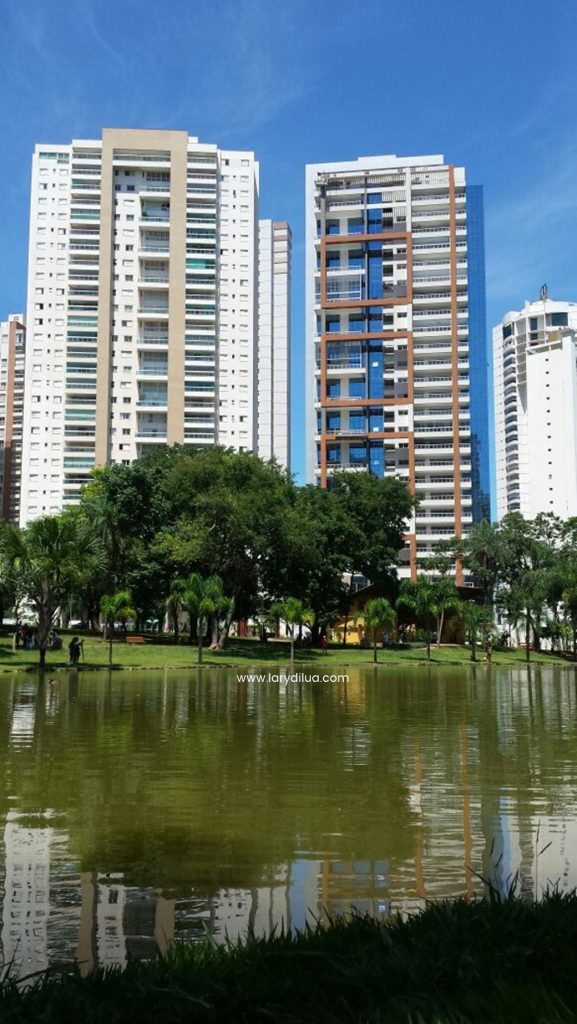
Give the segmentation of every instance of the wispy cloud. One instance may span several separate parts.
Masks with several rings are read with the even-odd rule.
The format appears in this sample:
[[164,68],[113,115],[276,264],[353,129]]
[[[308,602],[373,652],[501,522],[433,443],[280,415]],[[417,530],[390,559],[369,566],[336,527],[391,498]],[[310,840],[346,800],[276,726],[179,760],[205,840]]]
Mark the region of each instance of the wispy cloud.
[[577,292],[577,141],[571,139],[562,146],[549,139],[548,155],[538,167],[532,169],[530,182],[513,192],[509,192],[487,206],[487,275],[488,293],[492,300],[511,300],[515,295],[519,302],[535,284],[536,280],[558,279],[562,288],[567,286],[566,281],[572,281],[573,293]]
[[125,55],[108,42],[100,28],[98,22],[98,17],[94,7],[90,0],[73,0],[73,7],[79,22],[79,26],[81,30],[86,29],[90,38],[104,54],[112,58],[121,65],[125,65]]

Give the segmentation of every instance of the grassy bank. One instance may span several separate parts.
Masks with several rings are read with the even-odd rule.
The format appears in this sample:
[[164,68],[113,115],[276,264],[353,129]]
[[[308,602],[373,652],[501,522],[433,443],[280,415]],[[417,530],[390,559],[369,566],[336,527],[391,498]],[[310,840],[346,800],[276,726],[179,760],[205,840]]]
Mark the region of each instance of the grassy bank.
[[[115,668],[189,668],[196,665],[197,653],[195,645],[168,642],[137,644],[115,641],[113,649],[113,664]],[[203,663],[208,666],[235,667],[263,667],[286,666],[289,661],[289,643],[270,641],[264,644],[248,639],[232,639],[223,652],[203,651]],[[295,649],[295,666],[313,665],[322,672],[372,665],[372,649],[334,645],[325,653],[317,649]],[[38,668],[38,651],[12,650],[11,636],[2,636],[0,640],[0,672],[34,670]],[[87,636],[85,640],[81,668],[107,668],[109,655],[108,644],[98,637]],[[425,646],[406,650],[378,650],[378,662],[383,665],[427,664]],[[470,665],[470,649],[463,645],[445,645],[432,648],[432,665]],[[525,664],[525,651],[520,649],[493,652],[492,665],[511,666]],[[68,665],[67,636],[64,636],[64,650],[47,652],[46,665],[48,671],[64,670]],[[531,652],[531,663],[569,665],[567,660],[547,653]],[[482,653],[478,651],[479,664],[482,668]]]
[[535,905],[515,899],[437,904],[404,923],[397,919],[385,925],[365,917],[302,934],[250,941],[226,948],[206,944],[177,947],[167,956],[148,963],[131,962],[126,970],[98,971],[83,980],[78,974],[48,975],[24,993],[13,983],[5,983],[0,991],[0,1020],[17,1024],[33,1021],[89,1021],[93,1024],[111,1024],[132,1020],[145,1024],[277,1021],[328,1024],[332,1022],[402,1022],[406,1024],[461,1024],[465,1022],[565,1024],[577,1020],[577,897],[550,895]]

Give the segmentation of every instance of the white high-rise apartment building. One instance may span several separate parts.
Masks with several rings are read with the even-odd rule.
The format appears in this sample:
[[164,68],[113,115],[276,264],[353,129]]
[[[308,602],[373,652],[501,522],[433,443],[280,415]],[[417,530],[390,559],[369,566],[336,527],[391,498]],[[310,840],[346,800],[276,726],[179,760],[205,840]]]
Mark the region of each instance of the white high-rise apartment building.
[[275,458],[283,466],[290,467],[290,348],[291,326],[290,320],[291,258],[291,231],[288,223],[261,219],[259,234],[259,333],[258,356],[258,455],[265,460]]
[[373,156],[345,162],[307,166],[306,186],[308,479],[329,487],[333,471],[344,470],[404,478],[421,503],[408,529],[401,575],[413,574],[442,538],[466,534],[474,521],[489,517],[488,421],[487,417],[488,351],[485,325],[485,289],[482,190],[466,184],[465,168],[448,165],[442,156]]
[[563,518],[577,515],[577,303],[550,300],[544,290],[541,300],[527,303],[521,311],[509,311],[493,330],[494,396],[497,514],[499,519],[509,512],[519,512],[530,519],[542,512],[551,512]]
[[26,340],[25,321],[23,314],[11,314],[6,321],[0,322],[0,517],[17,525],[20,514],[20,497],[22,462],[24,388],[25,374],[25,344]]
[[[95,465],[130,462],[159,445],[226,446],[258,452],[259,166],[251,152],[225,151],[178,131],[105,129],[100,140],[77,140],[68,145],[39,145],[33,157],[28,294],[28,331],[21,523],[75,502]],[[288,408],[288,384],[275,394],[275,402]]]

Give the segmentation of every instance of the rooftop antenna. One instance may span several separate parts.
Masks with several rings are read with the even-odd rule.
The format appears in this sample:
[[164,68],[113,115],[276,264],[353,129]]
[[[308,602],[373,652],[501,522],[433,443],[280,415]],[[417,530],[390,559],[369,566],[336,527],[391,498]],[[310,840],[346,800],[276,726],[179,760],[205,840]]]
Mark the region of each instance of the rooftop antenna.
[[540,289],[540,298],[543,302],[544,330],[544,340],[547,341],[547,329],[546,308],[546,304],[548,297],[548,287],[545,282]]

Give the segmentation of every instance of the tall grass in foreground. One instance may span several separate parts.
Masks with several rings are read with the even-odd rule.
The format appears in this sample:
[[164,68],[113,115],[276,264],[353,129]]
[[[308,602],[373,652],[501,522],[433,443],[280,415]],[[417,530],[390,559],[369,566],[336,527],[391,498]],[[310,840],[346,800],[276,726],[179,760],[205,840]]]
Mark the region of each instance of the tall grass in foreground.
[[462,900],[430,905],[423,913],[404,921],[396,917],[385,923],[360,915],[346,922],[338,919],[295,935],[281,934],[220,946],[211,943],[174,945],[168,954],[147,962],[132,961],[125,970],[98,970],[83,980],[77,971],[47,973],[27,989],[6,978],[0,988],[0,1021],[14,1024],[69,1021],[113,1024],[130,1020],[153,1024],[180,1022],[316,1022],[402,1022],[406,1024],[462,1024],[466,1022],[537,1024],[566,1024],[577,1019],[577,896],[551,892],[535,903],[512,896],[469,902]]

